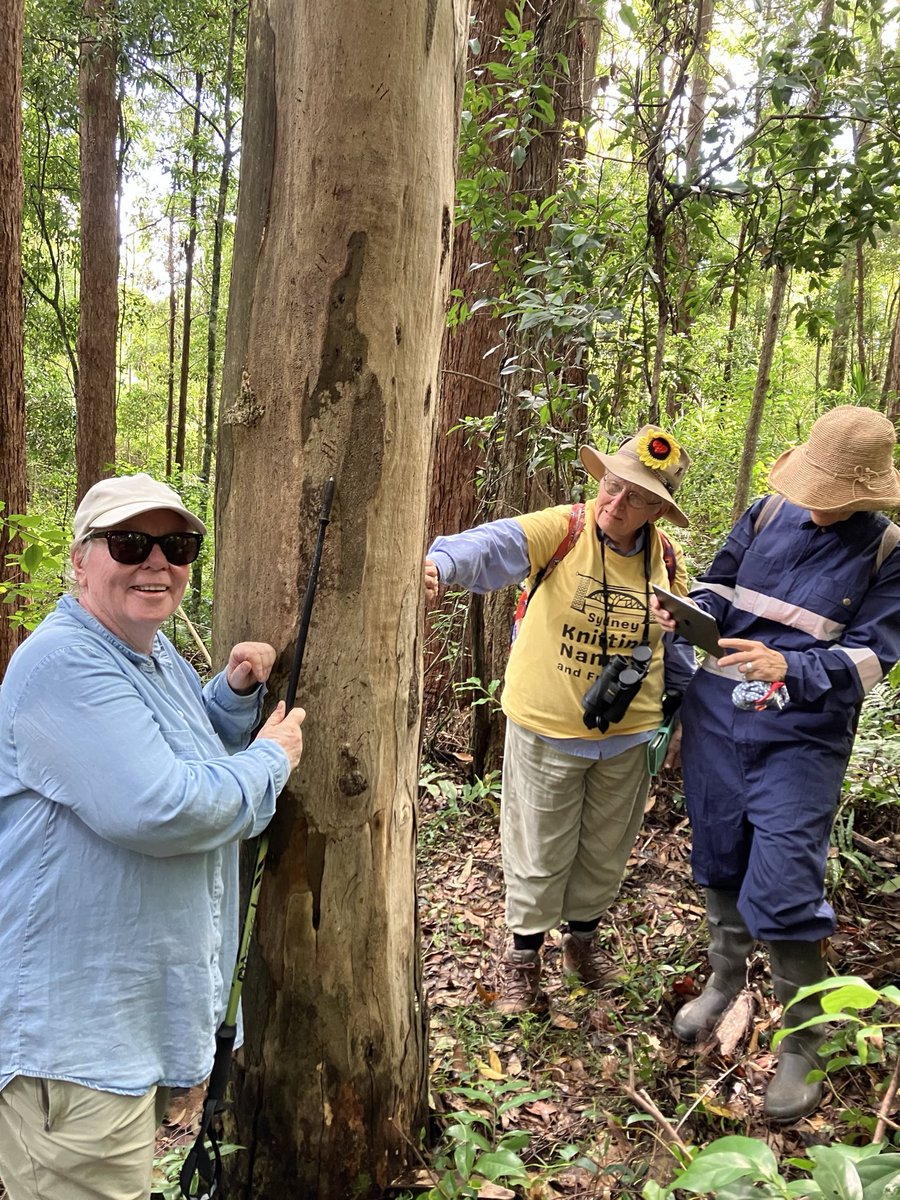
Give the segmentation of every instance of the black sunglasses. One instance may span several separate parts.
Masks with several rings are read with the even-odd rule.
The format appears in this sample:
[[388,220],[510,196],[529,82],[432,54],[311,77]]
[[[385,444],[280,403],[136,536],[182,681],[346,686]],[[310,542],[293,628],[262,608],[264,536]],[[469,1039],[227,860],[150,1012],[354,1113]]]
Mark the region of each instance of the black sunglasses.
[[196,532],[174,533],[156,536],[137,531],[115,531],[99,531],[89,534],[87,540],[105,539],[112,559],[120,564],[135,565],[145,562],[149,556],[154,545],[158,545],[169,563],[178,566],[188,565],[198,558],[204,536]]

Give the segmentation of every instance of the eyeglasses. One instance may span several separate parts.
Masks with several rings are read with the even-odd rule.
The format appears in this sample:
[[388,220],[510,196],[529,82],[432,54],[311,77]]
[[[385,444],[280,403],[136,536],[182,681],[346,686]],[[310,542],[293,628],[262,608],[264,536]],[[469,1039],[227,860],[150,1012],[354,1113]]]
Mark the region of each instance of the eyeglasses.
[[615,497],[625,493],[625,503],[636,510],[659,508],[666,504],[665,500],[655,497],[647,497],[637,492],[628,489],[625,483],[607,472],[602,478],[602,485],[608,496]]
[[112,559],[120,564],[135,565],[145,562],[151,553],[154,545],[158,545],[166,559],[172,565],[184,566],[194,562],[198,557],[204,536],[195,532],[167,534],[155,537],[141,531],[96,531],[88,535],[87,540],[105,539]]

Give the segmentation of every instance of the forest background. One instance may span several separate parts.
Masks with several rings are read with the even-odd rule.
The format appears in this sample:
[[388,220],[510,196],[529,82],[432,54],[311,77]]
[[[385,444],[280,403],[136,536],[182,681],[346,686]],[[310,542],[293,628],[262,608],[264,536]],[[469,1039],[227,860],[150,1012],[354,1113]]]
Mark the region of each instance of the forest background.
[[[896,161],[900,110],[896,7],[874,0],[854,4],[710,0],[602,5],[581,0],[472,0],[466,35],[466,82],[460,110],[451,282],[441,360],[427,526],[416,531],[421,544],[480,520],[580,497],[586,484],[575,457],[584,440],[605,448],[647,420],[663,422],[689,448],[694,462],[684,501],[692,526],[682,540],[692,569],[698,571],[749,498],[764,491],[768,465],[834,403],[871,404],[896,419],[900,406],[900,249]],[[21,212],[13,188],[0,188],[4,246],[21,245],[21,314],[0,325],[5,374],[0,409],[0,558],[5,560],[0,672],[16,642],[42,618],[60,590],[72,512],[85,487],[112,466],[166,477],[212,525],[217,433],[235,417],[235,396],[219,411],[241,153],[248,9],[239,4],[28,0],[0,41],[23,54],[2,71],[6,179],[21,171]],[[478,602],[451,595],[439,613],[427,613],[424,802],[438,805],[438,828],[448,832],[447,809],[490,823],[499,759],[495,697],[508,635],[509,596]],[[891,683],[876,698],[835,851],[842,868],[887,899],[896,890],[897,692]],[[191,623],[208,642],[213,623],[215,546],[209,538],[184,605]],[[475,1112],[457,1127],[454,1178],[473,1176],[486,1103],[458,1093],[450,1107]],[[485,1086],[509,1081],[485,1049],[469,1049],[468,1066]],[[507,1142],[495,1177],[514,1180],[524,1143]],[[615,1186],[638,1187],[650,1156],[643,1149]],[[185,622],[169,633],[204,668]],[[861,1114],[853,1128],[884,1135],[885,1123]],[[495,1087],[489,1097],[493,1134],[504,1131]],[[237,399],[251,415],[257,398],[242,380]],[[545,1103],[535,1084],[518,1107]],[[891,1071],[872,1084],[879,1108]],[[698,1145],[723,1129],[709,1126],[694,1137]],[[876,1060],[892,1063],[890,1039]]]

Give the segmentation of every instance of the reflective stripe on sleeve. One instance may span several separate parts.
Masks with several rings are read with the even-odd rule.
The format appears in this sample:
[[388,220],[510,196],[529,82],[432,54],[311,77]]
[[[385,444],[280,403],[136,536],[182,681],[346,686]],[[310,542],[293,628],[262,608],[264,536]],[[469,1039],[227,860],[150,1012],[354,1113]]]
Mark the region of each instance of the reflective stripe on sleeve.
[[880,661],[874,652],[865,648],[851,649],[843,647],[833,647],[831,652],[842,654],[851,661],[859,677],[864,693],[868,693],[883,677]]

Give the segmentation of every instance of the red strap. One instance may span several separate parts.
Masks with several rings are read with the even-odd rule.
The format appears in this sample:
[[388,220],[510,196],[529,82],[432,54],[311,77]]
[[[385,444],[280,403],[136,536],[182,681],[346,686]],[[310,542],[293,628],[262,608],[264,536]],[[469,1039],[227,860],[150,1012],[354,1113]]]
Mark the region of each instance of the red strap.
[[585,504],[576,502],[570,509],[567,532],[547,563],[538,573],[530,590],[524,588],[519,596],[511,633],[511,644],[515,640],[530,601],[539,586],[570,551],[576,543],[584,527],[585,521]]

